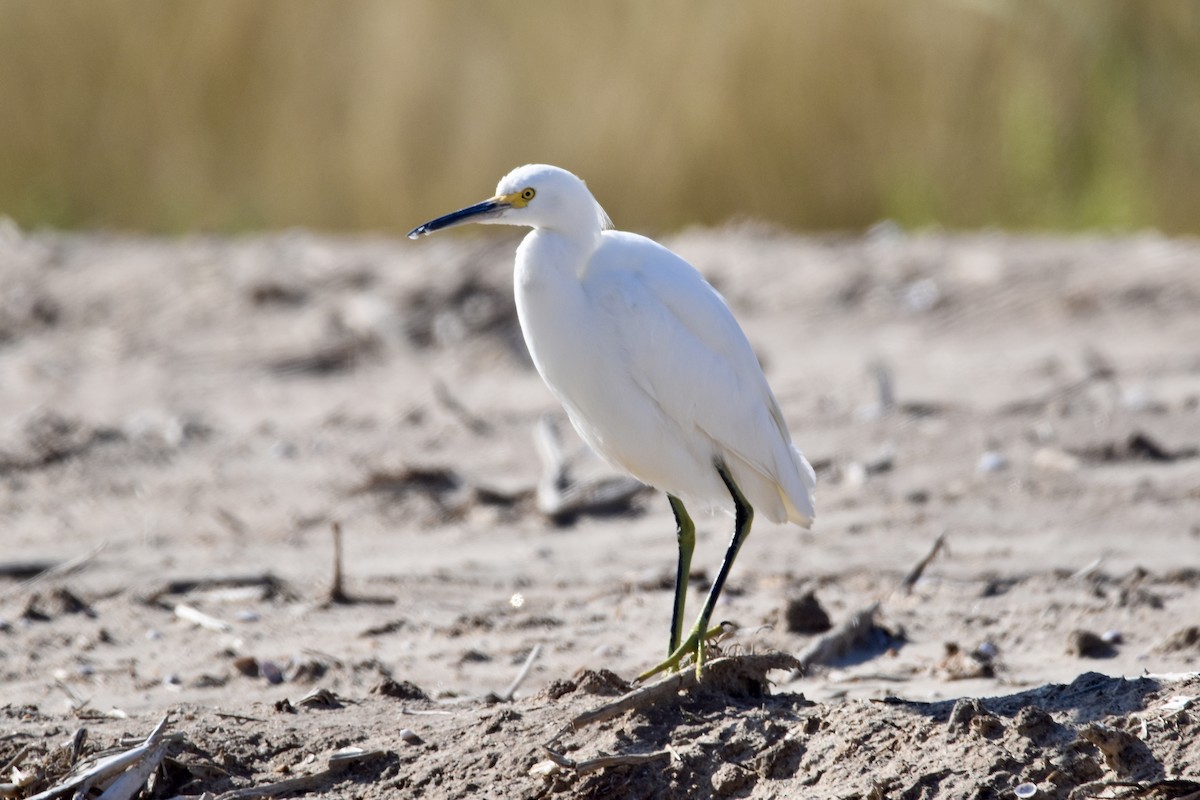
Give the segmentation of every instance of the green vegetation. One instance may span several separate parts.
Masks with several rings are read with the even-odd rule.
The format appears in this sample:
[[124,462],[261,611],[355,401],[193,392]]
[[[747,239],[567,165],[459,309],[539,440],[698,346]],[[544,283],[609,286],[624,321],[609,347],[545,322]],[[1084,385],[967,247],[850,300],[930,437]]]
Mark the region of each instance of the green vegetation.
[[343,0],[0,0],[0,211],[22,224],[166,230],[230,230],[301,225],[326,229],[403,231],[432,215],[487,195],[507,169],[533,160],[561,164],[585,177],[620,226],[649,231],[750,216],[804,229],[859,228],[886,217],[908,226],[1135,229],[1200,233],[1200,3],[1190,0],[896,2],[892,0],[631,0],[615,3]]

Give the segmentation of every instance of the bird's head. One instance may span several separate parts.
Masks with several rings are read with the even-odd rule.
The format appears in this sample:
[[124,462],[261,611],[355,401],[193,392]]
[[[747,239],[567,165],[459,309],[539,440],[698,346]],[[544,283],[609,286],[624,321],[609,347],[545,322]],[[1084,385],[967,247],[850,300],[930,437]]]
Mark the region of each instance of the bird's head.
[[613,225],[582,180],[566,170],[548,165],[526,165],[513,170],[500,180],[494,197],[432,220],[412,230],[407,236],[414,239],[429,233],[467,223],[505,224],[547,229],[574,236],[593,236]]

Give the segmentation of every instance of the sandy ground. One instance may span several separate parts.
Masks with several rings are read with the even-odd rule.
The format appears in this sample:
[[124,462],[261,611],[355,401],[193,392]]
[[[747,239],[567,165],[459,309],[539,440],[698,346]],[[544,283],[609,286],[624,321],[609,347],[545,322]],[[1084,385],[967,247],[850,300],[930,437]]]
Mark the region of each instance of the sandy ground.
[[[0,795],[22,798],[60,782],[71,761],[146,735],[169,713],[164,759],[151,795],[261,796],[248,789],[315,774],[283,788],[325,797],[1119,797],[1183,797],[1200,788],[1200,243],[1147,235],[1129,238],[906,235],[884,226],[863,237],[800,238],[753,226],[684,232],[667,240],[723,291],[755,344],[797,440],[819,470],[818,521],[812,533],[760,522],[740,558],[717,614],[738,626],[721,651],[733,657],[696,688],[643,700],[636,709],[577,729],[571,720],[629,690],[628,680],[664,655],[670,611],[675,535],[666,499],[647,490],[612,508],[553,521],[538,511],[534,490],[543,472],[532,432],[546,413],[559,423],[581,480],[613,475],[580,447],[524,354],[510,299],[512,237],[500,235],[409,241],[322,238],[302,232],[234,239],[28,234],[0,224]],[[879,602],[859,641],[805,671],[763,670],[761,654],[812,654],[825,615],[836,626]],[[731,520],[701,515],[691,606],[695,609],[727,543]],[[342,527],[346,602],[330,602],[334,522]],[[897,587],[942,533],[947,541],[908,592]],[[331,753],[364,749],[326,772]],[[531,666],[511,698],[503,696],[526,662]],[[576,767],[548,762],[547,744]]]

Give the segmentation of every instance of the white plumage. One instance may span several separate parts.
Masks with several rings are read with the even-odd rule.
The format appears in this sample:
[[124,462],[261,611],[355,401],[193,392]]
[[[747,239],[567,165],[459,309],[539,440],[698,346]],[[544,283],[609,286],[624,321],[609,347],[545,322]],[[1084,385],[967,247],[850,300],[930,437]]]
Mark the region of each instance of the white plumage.
[[725,460],[740,487],[756,510],[775,522],[791,521],[807,527],[812,522],[813,471],[792,443],[776,402],[747,339],[719,294],[685,261],[653,241],[633,234],[607,231],[599,235],[593,252],[574,253],[572,260],[538,258],[555,247],[555,234],[541,229],[529,235],[517,251],[516,296],[522,330],[538,371],[563,405],[581,436],[601,455],[648,484],[686,500],[733,509],[732,498],[712,465],[717,457]]
[[[807,528],[813,520],[814,471],[792,442],[778,405],[750,345],[723,298],[682,258],[647,237],[616,231],[582,180],[565,170],[545,165],[526,165],[502,178],[495,197],[416,228],[411,237],[470,221],[532,226],[518,249],[514,276],[517,309],[524,337],[538,371],[565,409],[582,438],[607,460],[675,498],[735,510],[738,488],[747,504],[775,522],[791,521]],[[741,517],[728,564],[749,527],[749,509],[743,531]],[[703,653],[703,634],[694,644],[698,667]],[[729,486],[717,467],[724,467],[735,486]],[[675,620],[672,642],[674,648],[680,634]],[[684,560],[681,518],[681,570]],[[703,613],[698,628],[709,622]]]

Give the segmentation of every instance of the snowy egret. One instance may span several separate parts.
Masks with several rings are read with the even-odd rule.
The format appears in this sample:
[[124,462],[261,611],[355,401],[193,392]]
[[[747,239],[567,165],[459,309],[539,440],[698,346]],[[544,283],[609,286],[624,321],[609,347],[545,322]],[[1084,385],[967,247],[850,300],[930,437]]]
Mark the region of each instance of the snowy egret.
[[[607,460],[667,494],[677,525],[678,559],[668,658],[640,678],[678,667],[685,656],[692,655],[698,675],[702,668],[712,612],[739,550],[748,535],[755,509],[773,522],[812,525],[814,470],[793,443],[780,409],[749,342],[722,297],[689,262],[644,236],[617,231],[583,181],[568,171],[548,165],[527,165],[514,170],[500,180],[494,197],[422,224],[408,234],[412,238],[470,222],[533,227],[517,249],[514,275],[516,306],[523,335],[536,368],[584,440]],[[735,531],[694,628],[682,639],[682,625],[696,529],[683,500],[734,511]]]

